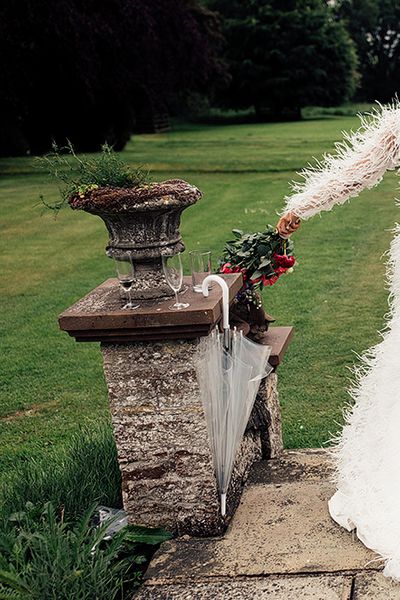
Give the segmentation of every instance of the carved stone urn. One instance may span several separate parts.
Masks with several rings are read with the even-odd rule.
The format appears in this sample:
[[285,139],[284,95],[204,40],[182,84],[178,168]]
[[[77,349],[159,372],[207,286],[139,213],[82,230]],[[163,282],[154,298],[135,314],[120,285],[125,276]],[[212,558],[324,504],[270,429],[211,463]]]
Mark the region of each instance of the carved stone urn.
[[109,235],[109,242],[106,248],[107,256],[124,258],[130,253],[135,269],[135,279],[132,289],[132,299],[154,299],[174,295],[165,279],[162,268],[162,255],[170,256],[182,252],[184,248],[179,229],[181,215],[184,209],[196,202],[202,195],[199,189],[182,180],[175,179],[159,183],[154,183],[135,188],[115,188],[105,187],[91,190],[82,197],[72,197],[69,202],[73,209],[80,209],[100,217],[105,222]]

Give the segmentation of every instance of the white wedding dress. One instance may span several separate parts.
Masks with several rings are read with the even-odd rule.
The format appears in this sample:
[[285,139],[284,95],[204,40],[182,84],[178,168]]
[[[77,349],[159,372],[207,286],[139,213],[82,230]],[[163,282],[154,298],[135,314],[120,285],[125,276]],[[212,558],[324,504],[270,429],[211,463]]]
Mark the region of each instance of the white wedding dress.
[[[390,288],[390,313],[382,341],[366,353],[357,374],[357,382],[351,392],[355,405],[346,413],[346,422],[333,453],[336,464],[336,492],[328,504],[332,518],[348,530],[356,529],[358,537],[365,545],[378,553],[385,562],[384,575],[400,581],[400,226],[397,224],[391,245],[388,266],[388,276]],[[303,172],[304,182],[293,185],[294,194],[287,197],[284,213],[291,211],[302,218],[308,218],[324,210],[328,210],[378,183],[387,169],[393,169],[400,166],[400,104],[396,102],[389,106],[380,107],[368,117],[362,117],[360,130],[345,136],[345,140],[336,146],[337,154],[325,156],[323,162]]]

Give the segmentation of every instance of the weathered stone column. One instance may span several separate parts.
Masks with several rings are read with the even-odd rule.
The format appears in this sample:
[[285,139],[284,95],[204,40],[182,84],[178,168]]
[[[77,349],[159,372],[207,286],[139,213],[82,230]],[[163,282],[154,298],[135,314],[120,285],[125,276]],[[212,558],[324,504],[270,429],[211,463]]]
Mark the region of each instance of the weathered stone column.
[[[186,297],[191,304],[191,315],[185,311],[179,314],[166,310],[163,303],[131,312],[121,311],[116,282],[108,281],[60,316],[60,325],[79,341],[100,341],[104,360],[104,370],[109,392],[110,406],[122,477],[124,507],[131,522],[151,526],[162,526],[177,534],[212,535],[220,533],[227,523],[219,515],[219,500],[202,404],[195,371],[194,361],[198,340],[210,330],[220,318],[220,290],[216,285],[208,300],[188,291]],[[282,447],[276,373],[272,373],[262,385],[235,464],[227,506],[228,520],[240,500],[241,490],[253,463],[263,457],[277,456]],[[291,328],[274,328],[265,342],[273,346],[271,364],[279,364],[291,334]],[[226,277],[233,298],[241,281],[235,275]]]
[[[260,435],[262,458],[267,459],[277,458],[283,450],[282,427],[278,388],[278,377],[276,372],[272,372],[266,379],[262,380],[252,413],[249,420],[248,429],[256,429]],[[273,328],[269,335],[274,335],[274,329],[282,330],[287,328]]]
[[[133,522],[153,526],[161,525],[180,534],[205,535],[218,532],[222,524],[219,517],[219,502],[203,410],[193,362],[198,340],[174,341],[165,343],[156,342],[119,345],[102,343],[104,369],[108,386],[112,418],[123,480],[124,507]],[[261,457],[261,441],[259,432],[250,429],[246,434],[236,466],[228,507],[230,513],[237,502],[240,488],[253,462]]]

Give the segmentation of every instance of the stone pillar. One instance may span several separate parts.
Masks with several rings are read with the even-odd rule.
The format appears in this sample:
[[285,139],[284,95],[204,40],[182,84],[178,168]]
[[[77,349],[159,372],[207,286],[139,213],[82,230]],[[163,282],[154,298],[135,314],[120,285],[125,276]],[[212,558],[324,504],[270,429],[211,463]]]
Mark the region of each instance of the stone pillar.
[[272,372],[266,379],[262,380],[252,413],[249,422],[248,429],[251,428],[258,430],[260,434],[262,453],[262,459],[268,459],[277,458],[283,450],[282,428],[280,407],[278,389],[278,377],[276,372]]
[[[104,370],[109,392],[110,406],[123,483],[123,502],[130,522],[150,526],[162,526],[176,534],[215,535],[222,532],[239,502],[243,485],[253,463],[259,459],[278,456],[282,446],[279,403],[277,392],[277,376],[274,371],[262,384],[234,467],[228,498],[226,519],[221,520],[217,489],[204,414],[194,366],[194,359],[199,338],[209,334],[221,318],[221,290],[215,285],[207,299],[189,289],[185,297],[191,306],[183,311],[169,311],[170,300],[146,304],[134,311],[121,310],[118,283],[114,280],[107,280],[59,316],[60,327],[80,342],[100,342],[104,360]],[[280,364],[292,334],[292,327],[273,327],[266,334],[264,343],[272,347],[270,362],[275,368]],[[225,275],[232,301],[242,284],[240,274]],[[186,286],[190,287],[190,279],[185,279]]]
[[[104,369],[109,392],[110,405],[123,483],[123,495],[124,507],[131,522],[151,526],[161,526],[180,535],[187,533],[191,535],[214,535],[222,531],[224,523],[219,514],[219,501],[204,415],[193,362],[198,340],[174,341],[167,342],[113,344],[101,343],[104,360]],[[250,423],[238,454],[228,498],[228,516],[233,513],[240,498],[241,490],[252,464],[267,452],[275,454],[280,451],[280,438],[275,435],[269,436],[272,423],[277,426],[278,414],[272,420],[268,407],[277,407],[276,374],[272,372],[257,399],[255,416]]]

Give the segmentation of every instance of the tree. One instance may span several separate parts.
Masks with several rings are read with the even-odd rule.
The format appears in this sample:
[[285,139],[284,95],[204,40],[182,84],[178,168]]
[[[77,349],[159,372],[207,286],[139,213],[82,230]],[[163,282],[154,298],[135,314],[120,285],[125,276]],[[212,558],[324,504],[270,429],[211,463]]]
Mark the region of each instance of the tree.
[[356,44],[360,63],[361,82],[357,97],[364,100],[379,100],[383,102],[389,101],[400,91],[400,3],[396,0],[342,0],[337,6],[338,17],[345,20],[351,36]]
[[227,58],[233,80],[223,98],[224,105],[234,108],[255,107],[258,115],[273,119],[299,118],[301,108],[307,105],[337,105],[351,96],[355,89],[356,77],[356,55],[353,42],[345,28],[335,17],[331,8],[319,0],[211,0],[210,5],[212,9],[219,11],[223,18],[223,31],[227,41]]
[[41,153],[49,149],[53,139],[62,145],[68,137],[78,150],[97,150],[105,141],[121,149],[131,134],[137,114],[144,111],[165,110],[176,95],[191,91],[207,91],[224,76],[224,68],[218,56],[218,47],[221,37],[215,15],[192,0],[107,0],[100,2],[93,0],[19,0],[2,0],[0,13],[0,155],[19,154],[26,152]]

